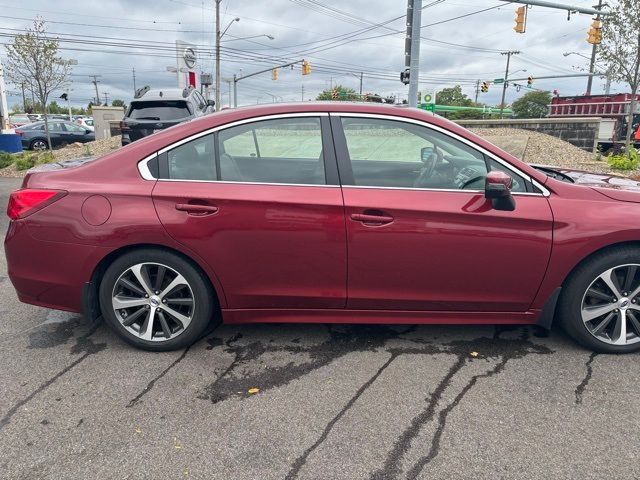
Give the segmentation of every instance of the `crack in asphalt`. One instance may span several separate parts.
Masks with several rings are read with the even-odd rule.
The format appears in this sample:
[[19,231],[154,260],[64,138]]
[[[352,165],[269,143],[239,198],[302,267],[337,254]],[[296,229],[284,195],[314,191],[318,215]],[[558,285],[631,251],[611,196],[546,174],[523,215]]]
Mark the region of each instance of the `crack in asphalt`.
[[383,372],[397,357],[400,353],[394,352],[391,356],[375,373],[369,380],[363,384],[340,411],[325,427],[321,435],[315,443],[305,450],[303,454],[295,460],[290,471],[285,478],[285,480],[291,480],[297,477],[299,472],[304,466],[309,455],[320,445],[325,441],[333,427],[346,413],[355,403],[368,387],[372,385],[375,381]]
[[575,404],[581,404],[583,399],[583,395],[586,388],[589,383],[593,373],[593,369],[592,364],[594,360],[598,354],[597,352],[592,352],[589,357],[585,364],[587,370],[585,376],[579,385],[575,388],[575,398],[576,396]]
[[374,472],[371,476],[371,480],[386,480],[396,478],[400,475],[402,461],[406,453],[410,450],[412,441],[416,438],[423,427],[434,418],[437,406],[443,394],[449,386],[453,377],[469,362],[469,354],[472,349],[480,352],[476,358],[480,359],[501,358],[500,362],[492,369],[486,373],[473,376],[456,396],[452,402],[441,410],[438,416],[438,422],[431,446],[427,455],[421,457],[408,471],[407,478],[415,479],[422,471],[438,454],[440,450],[440,441],[444,432],[447,417],[477,382],[481,378],[490,377],[502,371],[509,360],[513,359],[522,358],[530,353],[543,354],[550,354],[554,353],[548,347],[532,343],[529,339],[528,330],[524,328],[519,338],[511,340],[501,338],[500,334],[512,328],[496,328],[493,338],[482,337],[468,341],[455,341],[442,345],[449,348],[441,351],[441,353],[455,354],[458,358],[439,383],[433,393],[426,399],[427,405],[420,413],[413,418],[409,425],[396,441],[393,448],[388,454],[382,468]]
[[126,408],[130,408],[134,406],[140,402],[143,396],[145,396],[148,392],[152,390],[157,381],[163,377],[172,369],[177,365],[184,359],[190,348],[191,347],[187,347],[177,359],[175,360],[159,374],[151,380],[141,392],[132,399],[129,402],[126,406]]
[[[89,331],[76,339],[76,343],[71,347],[70,354],[82,354],[81,356],[46,381],[24,398],[14,404],[4,416],[0,420],[0,430],[10,423],[11,419],[17,412],[22,407],[39,394],[45,390],[63,376],[85,360],[90,356],[106,348],[106,343],[95,343],[89,337],[94,334],[101,324],[96,323],[90,326]],[[59,345],[59,338],[53,340],[54,345]],[[67,337],[67,341],[73,334],[73,330]],[[69,332],[66,328],[64,332]],[[48,347],[38,347],[42,349]]]

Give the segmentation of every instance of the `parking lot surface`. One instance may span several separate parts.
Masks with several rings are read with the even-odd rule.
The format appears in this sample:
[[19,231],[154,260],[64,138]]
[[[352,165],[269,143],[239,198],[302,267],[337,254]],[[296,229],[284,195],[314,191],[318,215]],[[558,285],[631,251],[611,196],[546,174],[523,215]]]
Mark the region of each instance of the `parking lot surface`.
[[[533,328],[426,326],[281,325],[222,326],[185,351],[151,353],[133,349],[118,339],[104,324],[88,324],[81,316],[20,304],[8,279],[4,251],[0,258],[0,479],[150,478],[263,479],[303,479],[640,478],[640,364],[638,355],[612,356],[594,354],[577,346],[555,327],[550,334]],[[3,208],[19,179],[0,179],[0,197]],[[8,222],[3,214],[0,227],[4,233]]]

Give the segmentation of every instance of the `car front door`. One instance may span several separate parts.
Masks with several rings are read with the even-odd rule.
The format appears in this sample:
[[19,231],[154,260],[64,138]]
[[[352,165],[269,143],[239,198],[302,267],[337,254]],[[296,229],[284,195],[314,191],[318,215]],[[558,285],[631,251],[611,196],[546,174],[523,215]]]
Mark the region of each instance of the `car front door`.
[[159,217],[170,235],[203,258],[215,272],[223,288],[228,307],[232,309],[273,309],[344,308],[346,300],[346,238],[342,198],[327,115],[301,115],[244,122],[202,135],[162,152],[159,157],[161,179],[154,188],[153,197]]
[[[345,205],[348,245],[348,309],[386,309],[399,310],[523,312],[528,309],[544,276],[551,250],[552,234],[552,214],[547,200],[528,178],[518,175],[505,164],[441,129],[402,119],[363,117],[331,114]],[[491,202],[484,198],[484,182],[488,169],[498,169],[509,173],[514,180],[515,211],[501,211],[491,208]]]

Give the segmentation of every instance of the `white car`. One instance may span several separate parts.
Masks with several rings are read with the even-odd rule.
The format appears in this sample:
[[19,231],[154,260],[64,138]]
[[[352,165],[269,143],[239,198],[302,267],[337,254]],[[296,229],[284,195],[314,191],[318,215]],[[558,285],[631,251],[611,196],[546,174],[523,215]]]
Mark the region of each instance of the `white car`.
[[92,131],[94,131],[94,123],[93,118],[79,118],[74,122],[77,124],[83,127]]

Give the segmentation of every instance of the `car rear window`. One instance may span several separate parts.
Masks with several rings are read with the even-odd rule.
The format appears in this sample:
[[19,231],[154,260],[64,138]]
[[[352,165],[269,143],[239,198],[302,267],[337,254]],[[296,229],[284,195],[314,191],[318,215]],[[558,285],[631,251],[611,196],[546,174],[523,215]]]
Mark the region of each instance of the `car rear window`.
[[144,120],[179,120],[190,116],[191,114],[186,101],[145,101],[141,102],[132,102],[129,113],[129,117],[133,119]]

